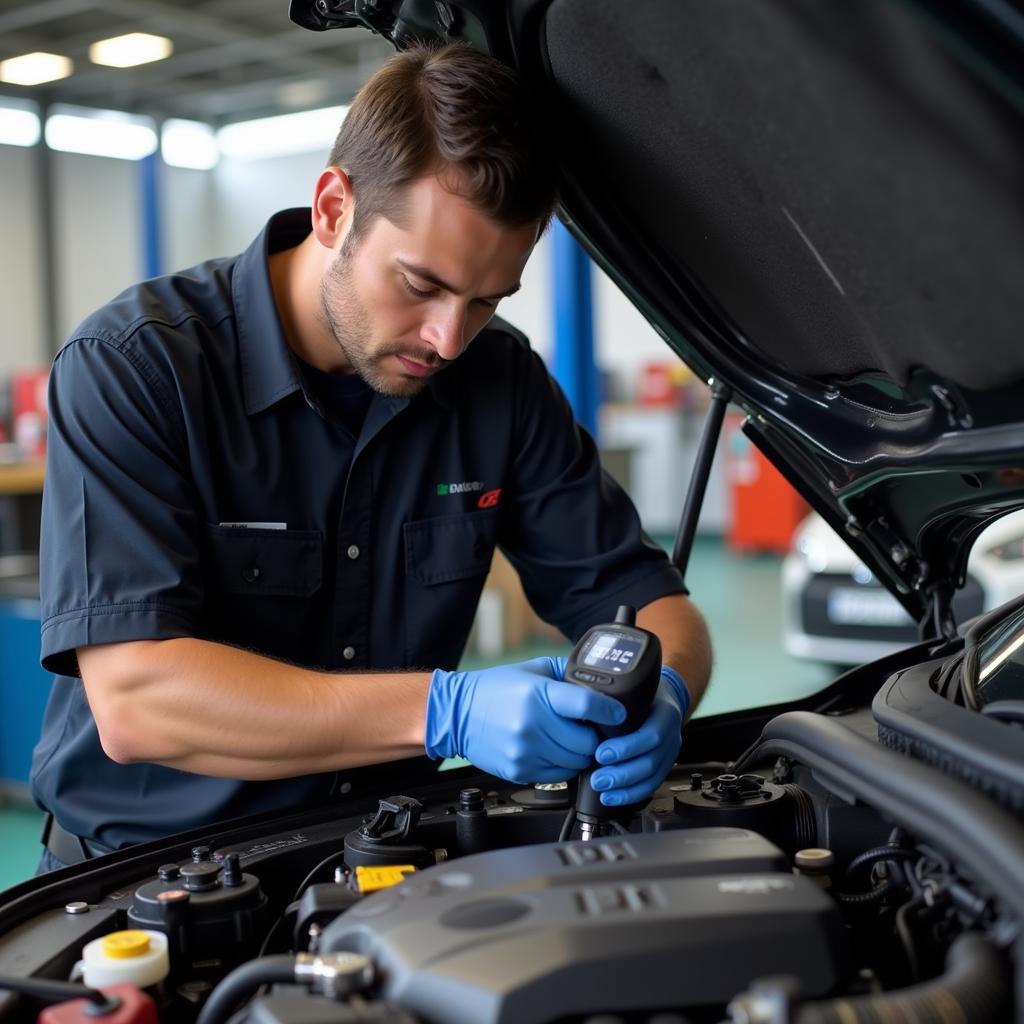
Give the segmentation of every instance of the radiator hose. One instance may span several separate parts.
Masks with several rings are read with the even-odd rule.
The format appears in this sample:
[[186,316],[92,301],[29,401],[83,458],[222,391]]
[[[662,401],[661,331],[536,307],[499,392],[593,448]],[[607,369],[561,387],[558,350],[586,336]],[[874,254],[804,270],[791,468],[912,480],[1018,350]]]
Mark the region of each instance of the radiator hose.
[[295,957],[283,955],[263,957],[246,963],[229,973],[214,989],[197,1018],[196,1024],[223,1024],[242,1001],[251,997],[263,985],[278,983],[295,983]]
[[887,993],[819,1002],[803,1006],[794,1017],[794,1024],[948,1024],[952,1021],[962,1021],[971,1024],[998,1024],[1007,1020],[1010,986],[1007,967],[997,950],[986,940],[977,934],[966,934],[954,941],[947,956],[944,975],[927,982]]

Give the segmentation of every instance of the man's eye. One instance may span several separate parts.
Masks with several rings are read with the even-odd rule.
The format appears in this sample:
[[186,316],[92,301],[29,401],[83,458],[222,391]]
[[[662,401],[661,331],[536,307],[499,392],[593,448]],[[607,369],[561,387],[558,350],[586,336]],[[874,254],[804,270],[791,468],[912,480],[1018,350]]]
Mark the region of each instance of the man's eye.
[[408,278],[403,276],[402,279],[404,285],[407,291],[414,296],[420,298],[427,298],[431,296],[435,293],[436,289],[422,290],[412,285]]

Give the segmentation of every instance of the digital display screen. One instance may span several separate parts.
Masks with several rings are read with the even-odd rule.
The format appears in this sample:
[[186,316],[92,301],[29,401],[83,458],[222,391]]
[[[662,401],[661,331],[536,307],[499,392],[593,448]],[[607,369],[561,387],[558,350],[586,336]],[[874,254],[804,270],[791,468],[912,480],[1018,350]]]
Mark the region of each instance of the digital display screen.
[[643,646],[642,641],[628,639],[620,635],[609,633],[602,633],[597,636],[584,657],[583,664],[606,671],[621,673],[629,670],[633,665]]

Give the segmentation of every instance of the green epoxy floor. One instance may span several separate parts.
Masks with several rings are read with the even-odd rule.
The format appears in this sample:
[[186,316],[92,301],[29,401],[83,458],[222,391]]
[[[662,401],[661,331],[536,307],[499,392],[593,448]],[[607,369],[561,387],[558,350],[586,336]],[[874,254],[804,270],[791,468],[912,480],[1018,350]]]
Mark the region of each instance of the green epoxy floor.
[[34,808],[6,807],[0,809],[0,835],[2,842],[0,849],[0,891],[33,875],[41,852],[39,840],[43,823],[43,814]]
[[695,547],[686,579],[693,599],[706,617],[712,637],[714,664],[711,685],[697,713],[702,716],[807,697],[823,688],[835,675],[832,667],[791,658],[783,652],[781,642],[782,617],[780,591],[781,559],[773,555],[732,555],[720,540],[700,539]]
[[[702,537],[696,544],[687,578],[692,596],[708,620],[715,651],[715,664],[711,687],[698,712],[701,716],[804,697],[822,688],[831,678],[829,667],[790,659],[780,648],[781,615],[779,590],[780,560],[773,555],[740,556],[732,556],[720,540]],[[32,875],[40,852],[38,840],[42,825],[42,815],[32,808],[0,807],[0,890]],[[512,661],[544,654],[567,654],[568,646],[533,645],[527,649],[509,652],[499,660]],[[467,658],[465,664],[484,664],[480,659]],[[660,538],[667,546],[671,540]]]

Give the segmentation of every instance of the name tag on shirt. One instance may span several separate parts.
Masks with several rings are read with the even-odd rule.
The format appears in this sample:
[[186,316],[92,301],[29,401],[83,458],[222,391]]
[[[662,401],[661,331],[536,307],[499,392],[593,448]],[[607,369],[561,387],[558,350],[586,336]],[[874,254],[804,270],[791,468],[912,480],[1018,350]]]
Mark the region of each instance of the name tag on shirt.
[[221,527],[241,529],[257,529],[284,530],[287,528],[287,524],[283,522],[267,522],[255,521],[253,522],[221,522],[217,525]]

